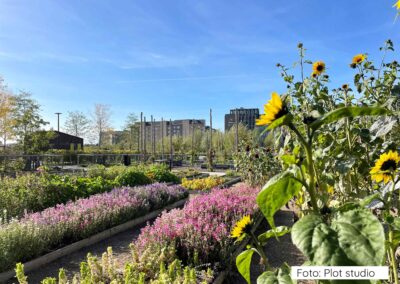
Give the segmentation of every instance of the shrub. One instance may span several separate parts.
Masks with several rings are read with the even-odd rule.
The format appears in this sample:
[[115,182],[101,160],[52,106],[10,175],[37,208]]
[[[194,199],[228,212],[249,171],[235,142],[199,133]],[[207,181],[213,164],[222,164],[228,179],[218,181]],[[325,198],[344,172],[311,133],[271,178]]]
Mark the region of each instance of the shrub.
[[0,225],[0,272],[14,266],[16,262],[25,262],[50,250],[90,236],[106,229],[143,215],[153,210],[161,208],[187,196],[187,192],[181,186],[167,186],[163,184],[154,184],[148,186],[132,188],[119,188],[106,193],[94,195],[88,198],[62,204],[36,213],[27,214],[20,220],[13,220],[9,223]]
[[146,175],[151,179],[157,182],[166,182],[179,183],[180,181],[179,177],[178,177],[170,171],[167,165],[163,164],[156,164],[149,166],[146,171]]
[[208,190],[224,183],[224,179],[220,177],[216,177],[210,176],[210,177],[198,179],[194,179],[190,180],[186,178],[182,178],[182,186],[190,190]]
[[141,185],[150,184],[152,181],[144,172],[140,171],[133,167],[129,167],[131,168],[127,168],[121,173],[116,177],[115,181],[118,185],[123,186],[130,186]]

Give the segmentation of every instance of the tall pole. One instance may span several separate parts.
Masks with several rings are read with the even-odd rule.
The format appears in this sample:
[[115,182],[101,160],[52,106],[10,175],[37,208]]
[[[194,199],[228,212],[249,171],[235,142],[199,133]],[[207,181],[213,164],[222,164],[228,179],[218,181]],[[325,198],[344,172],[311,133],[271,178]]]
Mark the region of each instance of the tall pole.
[[57,115],[57,130],[59,133],[60,129],[60,115],[63,113],[58,112],[54,113]]
[[161,120],[161,147],[162,157],[162,161],[164,158],[164,121],[162,117]]
[[170,136],[170,169],[172,169],[173,163],[173,152],[172,137],[172,121],[170,118],[170,134],[169,132]]
[[143,112],[141,112],[140,117],[140,124],[139,133],[140,131],[139,136],[139,151],[141,155],[143,151]]
[[212,123],[212,109],[210,109],[210,152],[209,156],[210,155],[209,159],[210,165],[209,164],[210,168],[210,171],[213,171],[213,152],[212,135],[213,130]]
[[150,133],[151,143],[151,151],[153,158],[154,156],[154,142],[153,138],[154,130],[153,115],[151,115]]
[[147,135],[146,131],[147,133],[146,128],[147,128],[146,125],[146,118],[144,115],[144,124],[143,128],[144,132],[143,130],[144,140],[143,146],[144,148],[144,159],[146,158],[147,150]]
[[156,154],[156,122],[154,117],[153,122],[153,150],[155,156]]
[[238,110],[236,107],[235,112],[235,150],[237,154],[238,152],[238,139],[239,141],[238,132]]
[[195,157],[194,152],[194,119],[192,119],[192,134],[191,145],[192,163],[191,163],[193,167],[194,161],[194,155]]

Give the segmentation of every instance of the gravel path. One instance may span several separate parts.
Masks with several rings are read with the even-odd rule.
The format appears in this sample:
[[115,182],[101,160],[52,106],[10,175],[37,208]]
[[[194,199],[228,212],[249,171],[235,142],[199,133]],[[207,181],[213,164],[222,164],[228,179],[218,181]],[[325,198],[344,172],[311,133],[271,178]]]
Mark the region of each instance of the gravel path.
[[[301,265],[304,263],[305,259],[301,252],[292,244],[290,233],[276,240],[275,238],[270,239],[265,248],[265,252],[272,267],[277,268],[281,266],[285,262],[292,266],[297,265]],[[284,208],[275,214],[275,222],[276,226],[293,226],[293,217],[292,212]],[[261,274],[262,270],[259,264],[259,256],[254,253],[251,270],[251,283],[256,283],[257,276]],[[238,272],[234,271],[229,273],[228,277],[226,277],[224,283],[227,284],[246,284],[246,282]],[[269,228],[267,222],[264,220],[257,231],[257,235],[264,232]]]

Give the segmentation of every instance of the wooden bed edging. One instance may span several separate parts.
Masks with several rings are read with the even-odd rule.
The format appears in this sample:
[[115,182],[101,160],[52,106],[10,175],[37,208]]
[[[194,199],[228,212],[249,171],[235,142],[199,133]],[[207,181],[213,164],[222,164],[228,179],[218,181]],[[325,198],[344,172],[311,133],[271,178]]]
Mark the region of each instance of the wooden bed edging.
[[[51,252],[30,261],[24,263],[24,272],[27,273],[31,271],[35,270],[55,260],[68,255],[77,251],[83,248],[91,245],[106,239],[112,236],[132,228],[138,225],[148,221],[155,218],[165,210],[173,209],[184,205],[188,199],[188,197],[185,198],[164,207],[151,212],[145,215],[116,226],[96,234],[92,236],[82,240],[76,242]],[[15,275],[15,270],[13,269],[0,273],[0,282],[2,283],[14,277]]]

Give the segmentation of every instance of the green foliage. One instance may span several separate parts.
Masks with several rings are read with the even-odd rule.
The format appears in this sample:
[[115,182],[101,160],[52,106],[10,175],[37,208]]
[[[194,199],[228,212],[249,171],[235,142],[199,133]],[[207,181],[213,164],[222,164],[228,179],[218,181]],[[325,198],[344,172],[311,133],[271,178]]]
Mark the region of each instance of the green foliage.
[[179,183],[180,179],[174,174],[170,171],[168,166],[165,164],[153,164],[146,169],[146,175],[153,180],[159,182],[166,182]]
[[317,119],[317,120],[310,124],[310,127],[315,130],[323,125],[331,123],[343,118],[353,118],[359,116],[367,116],[386,115],[390,113],[387,108],[379,107],[359,107],[354,106],[350,107],[344,107],[336,109],[328,113]]
[[300,191],[303,185],[298,180],[294,178],[292,174],[288,172],[284,172],[272,178],[264,187],[257,197],[257,203],[265,217],[273,228],[275,227],[274,220],[273,218],[274,214]]
[[[146,283],[155,284],[179,283],[192,284],[204,284],[209,283],[213,277],[213,273],[210,269],[204,270],[200,270],[184,265],[176,256],[175,250],[173,246],[162,247],[158,244],[154,244],[139,256],[134,245],[131,246],[131,250],[132,258],[123,265],[118,267],[115,262],[112,250],[110,246],[103,254],[100,260],[89,253],[86,261],[80,263],[80,273],[76,274],[72,279],[68,279],[65,273],[64,269],[60,269],[58,281],[54,278],[45,278],[41,283],[56,283],[61,284],[70,283],[93,284],[102,283],[125,284],[142,284]],[[27,279],[24,273],[22,264],[17,264],[17,278],[20,284],[28,284]]]
[[6,211],[8,217],[14,217],[23,215],[25,211],[32,212],[39,211],[68,201],[86,197],[94,194],[101,193],[111,190],[115,185],[114,181],[107,180],[101,177],[94,177],[94,178],[70,176],[67,175],[63,176],[43,173],[45,174],[24,174],[15,178],[5,177],[0,180],[0,208]]
[[262,147],[258,145],[258,142],[242,141],[239,147],[239,151],[235,157],[235,166],[238,172],[243,179],[249,184],[253,186],[260,186],[264,184],[267,180],[279,171],[280,167],[276,159],[274,151],[269,147]]
[[243,277],[249,284],[251,283],[251,276],[250,272],[251,262],[254,251],[253,249],[249,249],[240,253],[236,258],[236,266],[239,272]]
[[326,266],[378,266],[383,265],[385,250],[385,237],[383,228],[378,219],[369,211],[365,209],[360,208],[341,213],[337,213],[329,224],[324,221],[322,217],[314,214],[307,215],[300,220],[293,226],[292,233],[292,239],[294,244],[306,255],[313,265]]
[[[350,65],[357,71],[354,77],[354,90],[346,83],[341,87],[328,90],[329,77],[325,70],[315,72],[308,79],[304,75],[306,66],[313,63],[305,58],[303,45],[299,43],[300,60],[293,66],[301,66],[301,80],[290,74],[288,68],[278,63],[283,78],[287,85],[287,89],[284,95],[288,114],[273,121],[269,126],[276,141],[275,146],[284,171],[269,180],[257,197],[257,203],[272,228],[252,240],[250,247],[259,253],[265,263],[267,259],[262,248],[271,237],[279,237],[291,232],[293,242],[308,259],[308,264],[320,266],[378,266],[389,264],[391,268],[389,283],[399,283],[397,275],[398,266],[395,253],[400,243],[400,223],[399,219],[400,205],[400,195],[395,185],[400,182],[400,166],[397,160],[398,142],[400,138],[398,114],[400,98],[399,77],[400,66],[396,61],[385,63],[386,53],[393,50],[393,44],[389,39],[381,49],[384,53],[380,66],[376,66],[364,55]],[[290,200],[300,218],[292,228],[275,228],[273,218],[275,213]],[[277,270],[266,265],[266,270],[258,279],[257,283],[291,283],[288,266]],[[384,182],[389,182],[382,191],[384,183],[377,179],[371,178],[370,171],[377,159],[390,150],[394,150],[390,162],[393,166],[381,170],[388,176]],[[375,200],[379,200],[383,206],[380,210],[372,211],[364,208]],[[239,263],[242,276],[248,275],[250,266]],[[351,283],[372,283],[372,281],[354,281]],[[340,283],[332,280],[323,283]]]
[[263,233],[258,236],[258,240],[263,246],[270,238],[275,237],[280,237],[285,235],[291,232],[291,228],[290,228],[286,226],[279,226],[277,227],[269,230]]
[[267,271],[260,275],[257,280],[257,284],[292,284],[294,283],[290,275],[290,267],[286,264],[285,264],[275,272],[271,271]]
[[143,172],[138,170],[135,168],[126,168],[125,170],[116,177],[115,181],[118,185],[125,186],[129,186],[142,185],[149,184],[152,182],[150,178]]

